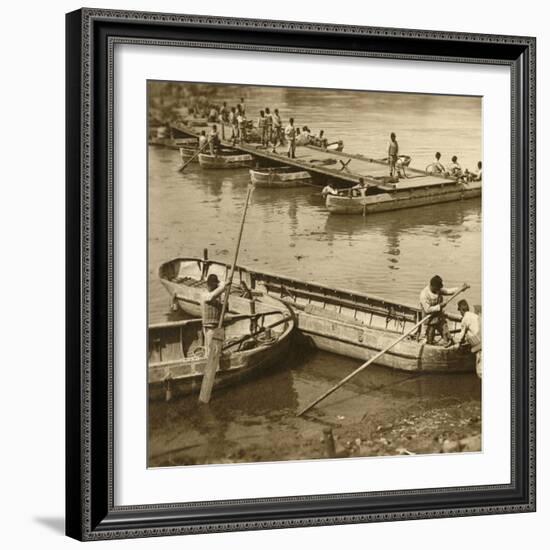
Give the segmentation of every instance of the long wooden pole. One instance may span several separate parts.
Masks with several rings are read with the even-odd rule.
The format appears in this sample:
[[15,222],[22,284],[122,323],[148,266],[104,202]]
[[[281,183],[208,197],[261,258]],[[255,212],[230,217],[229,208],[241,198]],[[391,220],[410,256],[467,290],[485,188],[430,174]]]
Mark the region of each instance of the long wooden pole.
[[[403,340],[416,330],[420,326],[432,317],[432,315],[428,315],[417,323],[408,331],[402,335],[388,346],[376,354],[370,359],[364,363],[359,367],[304,408],[296,416],[300,416],[312,408],[357,375],[400,342]],[[445,306],[457,296],[469,287],[465,285],[451,296],[445,303]]]
[[214,332],[208,352],[208,356],[199,396],[199,401],[207,404],[210,400],[216,373],[219,368],[220,359],[222,351],[223,341],[223,322],[228,303],[231,285],[237,261],[250,197],[253,187],[249,185],[247,192],[233,261],[226,290],[225,291],[223,303],[218,325]]
[[199,148],[195,154],[186,162],[183,165],[178,171],[183,172],[186,167],[205,149],[208,144],[208,140],[203,146]]

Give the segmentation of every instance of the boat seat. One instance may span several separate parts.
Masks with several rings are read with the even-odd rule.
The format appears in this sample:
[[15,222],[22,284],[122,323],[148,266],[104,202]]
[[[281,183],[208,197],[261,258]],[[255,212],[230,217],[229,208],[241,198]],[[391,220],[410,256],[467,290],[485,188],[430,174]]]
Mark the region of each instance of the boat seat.
[[173,282],[180,284],[184,284],[185,286],[192,287],[202,286],[206,283],[202,280],[198,280],[191,277],[185,276],[183,277],[179,277],[175,278]]
[[348,324],[351,324],[363,327],[367,324],[350,316],[346,315],[334,310],[328,310],[324,308],[310,304],[306,304],[304,308],[304,312],[310,314],[319,316],[340,321],[344,321]]

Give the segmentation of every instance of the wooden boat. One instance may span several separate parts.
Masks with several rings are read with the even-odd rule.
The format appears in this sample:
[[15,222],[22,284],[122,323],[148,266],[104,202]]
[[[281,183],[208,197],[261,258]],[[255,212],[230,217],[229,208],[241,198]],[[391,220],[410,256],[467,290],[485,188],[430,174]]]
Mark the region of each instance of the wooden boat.
[[199,141],[195,138],[177,138],[165,137],[151,136],[148,141],[148,144],[154,146],[158,146],[176,150],[182,147],[186,148],[191,146],[191,144],[195,144]]
[[322,145],[320,139],[316,138],[306,145],[314,149],[318,149],[324,151],[342,152],[344,149],[344,143],[341,139],[327,144],[326,147]]
[[[334,213],[365,214],[460,200],[481,196],[482,182],[472,182],[464,183],[445,175],[430,174],[411,166],[411,157],[400,155],[400,172],[405,176],[396,181],[388,176],[389,169],[387,160],[373,158],[360,154],[351,154],[336,150],[329,150],[313,145],[302,146],[296,158],[287,158],[281,153],[274,152],[268,148],[254,147],[246,142],[234,146],[242,154],[248,154],[257,159],[264,159],[270,163],[287,165],[299,170],[308,171],[318,182],[333,181],[341,185],[355,186],[363,181],[369,186],[364,194],[357,197],[341,197],[329,196],[326,200],[327,210]],[[173,125],[172,129],[176,135],[189,136],[197,136],[197,130],[181,125]],[[230,142],[221,142],[228,147]]]
[[297,169],[293,167],[273,167],[269,168],[261,168],[249,170],[250,178],[253,184],[258,187],[277,188],[283,188],[296,187],[311,183],[311,174],[304,170]]
[[374,213],[466,199],[480,197],[482,186],[480,181],[474,182],[465,182],[448,179],[442,179],[434,183],[430,181],[425,183],[414,180],[411,184],[408,179],[400,180],[396,183],[384,181],[379,185],[368,185],[363,189],[349,189],[342,191],[337,195],[326,195],[326,208],[332,214],[358,214],[365,215]]
[[[215,377],[215,388],[223,387],[239,382],[272,366],[283,365],[285,356],[288,352],[295,323],[292,312],[279,303],[277,308],[269,312],[259,314],[235,315],[228,318],[225,327],[225,338],[220,363],[220,368]],[[199,391],[207,361],[201,319],[193,319],[181,321],[160,323],[148,326],[148,377],[149,395],[151,399],[166,399],[167,393],[175,397]]]
[[[183,163],[187,163],[190,159],[192,163],[198,163],[199,161],[197,153],[198,151],[198,141],[193,144],[185,145],[179,148],[180,156]],[[222,148],[221,151],[222,154],[230,154],[235,152],[235,150],[230,148]],[[207,149],[205,147],[205,152]]]
[[[411,328],[422,317],[419,307],[388,300],[345,289],[335,289],[319,284],[252,270],[245,267],[237,267],[234,278],[234,285],[229,298],[230,312],[249,312],[251,297],[266,295],[279,298],[292,309],[297,319],[297,327],[303,336],[320,349],[365,361],[369,359]],[[446,348],[440,345],[427,345],[421,333],[417,333],[398,344],[378,360],[378,364],[388,367],[407,371],[448,372],[474,371],[475,367],[474,355],[466,349]],[[159,269],[160,280],[171,296],[174,306],[192,315],[197,315],[200,310],[200,297],[208,274],[216,273],[221,280],[226,279],[230,266],[220,262],[194,258],[177,258],[161,265]],[[449,330],[457,332],[460,328],[460,316],[449,314]]]
[[185,163],[189,161],[198,163],[198,156],[196,156],[198,149],[198,142],[194,145],[190,145],[184,146],[179,148],[180,157],[183,163]]
[[227,169],[234,168],[249,167],[253,164],[254,160],[253,156],[251,154],[243,153],[236,153],[232,151],[228,154],[222,150],[220,154],[214,155],[207,153],[200,153],[198,157],[201,167],[208,169]]

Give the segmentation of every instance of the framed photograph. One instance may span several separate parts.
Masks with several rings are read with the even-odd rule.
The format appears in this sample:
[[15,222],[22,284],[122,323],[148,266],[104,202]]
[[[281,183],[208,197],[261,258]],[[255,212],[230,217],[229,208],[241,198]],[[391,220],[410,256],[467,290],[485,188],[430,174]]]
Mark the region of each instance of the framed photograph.
[[66,531],[73,538],[91,540],[534,511],[535,505],[535,38],[87,9],[67,14],[67,304]]

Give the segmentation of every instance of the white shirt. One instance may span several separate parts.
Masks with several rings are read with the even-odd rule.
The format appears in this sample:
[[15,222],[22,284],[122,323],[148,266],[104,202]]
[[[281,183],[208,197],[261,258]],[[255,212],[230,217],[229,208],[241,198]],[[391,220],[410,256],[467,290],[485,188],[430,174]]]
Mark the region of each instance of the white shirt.
[[461,331],[458,340],[460,342],[465,338],[467,342],[471,344],[475,344],[479,343],[481,332],[481,325],[479,316],[474,313],[468,310],[464,315],[461,322]]
[[285,135],[291,139],[294,139],[296,135],[296,130],[295,126],[289,124],[285,129]]

